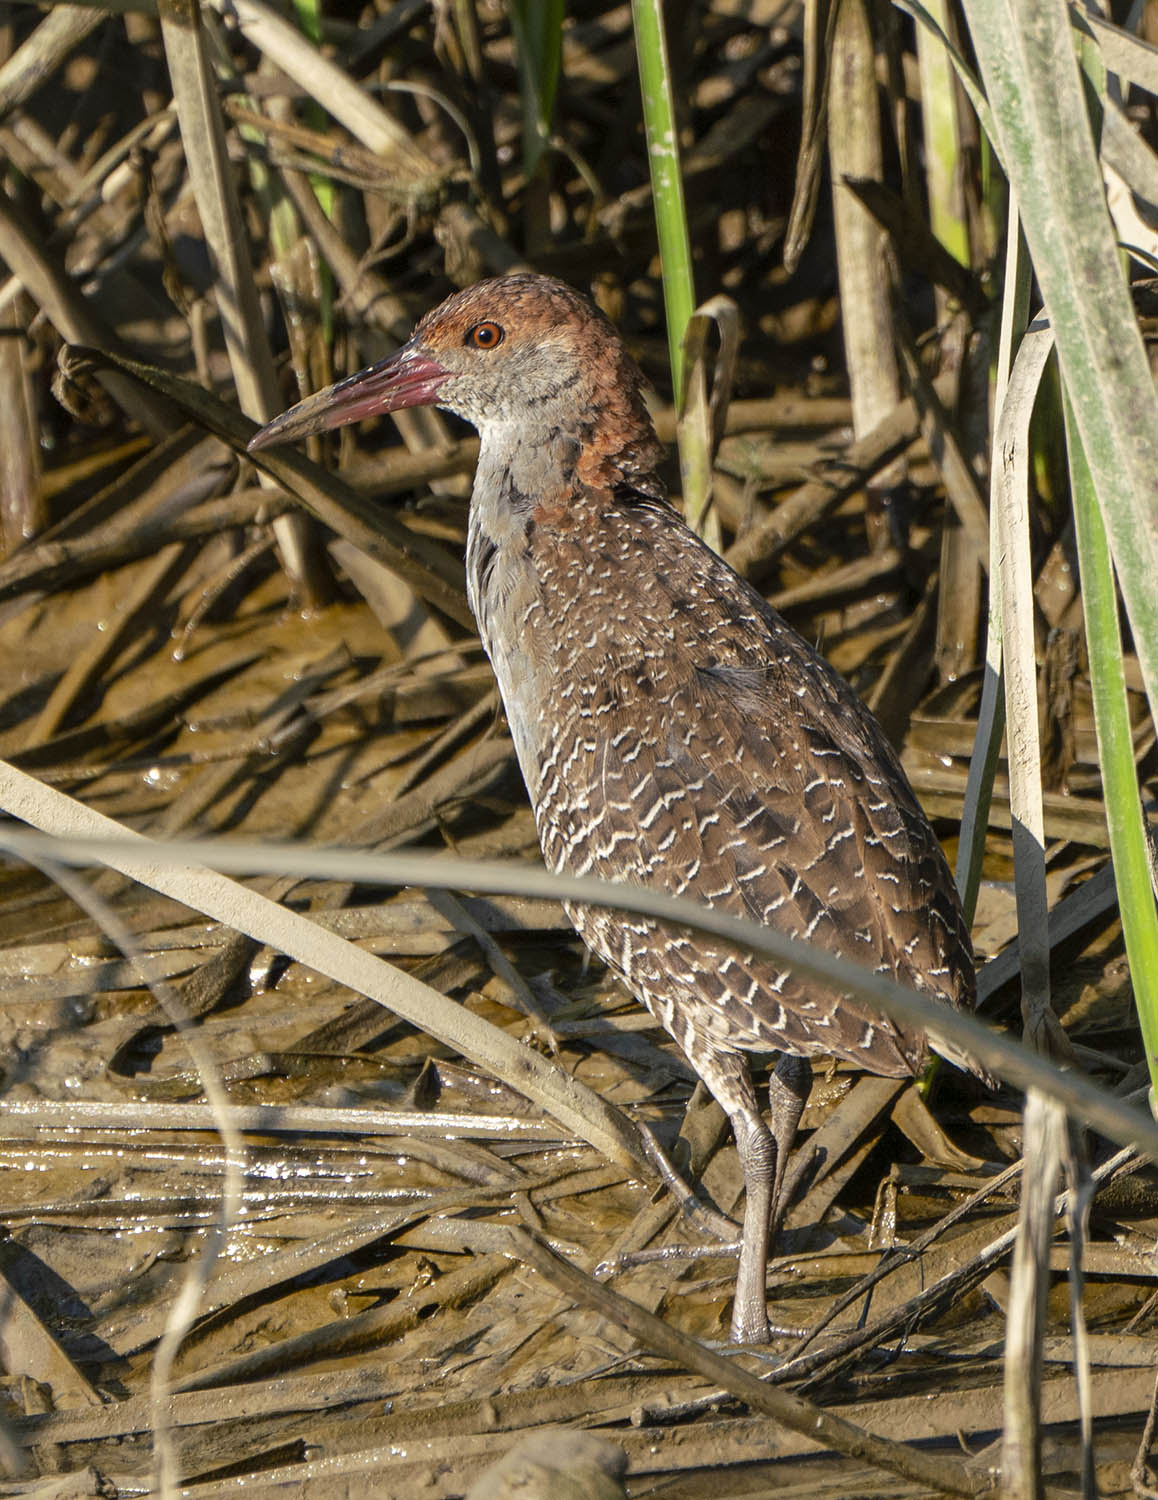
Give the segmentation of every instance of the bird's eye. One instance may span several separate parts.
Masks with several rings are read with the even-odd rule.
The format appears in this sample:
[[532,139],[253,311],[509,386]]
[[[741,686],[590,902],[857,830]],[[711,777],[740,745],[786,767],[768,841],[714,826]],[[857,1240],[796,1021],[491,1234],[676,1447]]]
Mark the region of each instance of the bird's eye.
[[468,345],[481,349],[487,350],[495,348],[502,342],[505,335],[502,327],[492,321],[487,321],[474,326],[467,332],[465,341]]

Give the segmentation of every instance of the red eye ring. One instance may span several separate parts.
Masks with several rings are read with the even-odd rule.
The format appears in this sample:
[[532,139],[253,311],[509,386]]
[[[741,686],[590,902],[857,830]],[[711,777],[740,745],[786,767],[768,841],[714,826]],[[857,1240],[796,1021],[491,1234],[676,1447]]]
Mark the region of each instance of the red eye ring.
[[505,333],[502,327],[491,321],[486,321],[472,327],[466,334],[465,342],[469,345],[479,349],[488,350],[495,348],[504,340]]

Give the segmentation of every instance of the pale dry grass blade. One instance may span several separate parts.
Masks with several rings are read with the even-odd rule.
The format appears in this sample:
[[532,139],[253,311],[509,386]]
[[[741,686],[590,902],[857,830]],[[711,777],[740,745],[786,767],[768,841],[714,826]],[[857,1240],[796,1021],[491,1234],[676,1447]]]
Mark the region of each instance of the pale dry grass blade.
[[[955,875],[967,920],[972,924],[980,884],[994,777],[1005,725],[1002,648],[1002,571],[991,564],[999,546],[997,512],[991,505],[989,517],[989,614],[981,698],[961,815],[960,834]],[[1008,389],[1011,370],[1027,322],[1031,272],[1021,233],[1015,198],[1011,195],[1007,216],[1007,238],[995,391],[995,410],[1017,420],[1010,436],[1024,445],[1041,370],[1026,389],[1010,399]],[[992,447],[993,461],[1000,457],[1005,435],[997,430]]]
[[65,61],[75,47],[105,19],[107,12],[104,8],[66,5],[52,8],[31,35],[0,65],[0,116],[6,117],[18,111]]
[[802,130],[796,165],[793,198],[784,240],[783,261],[789,275],[797,268],[811,233],[821,184],[826,134],[827,98],[832,31],[839,5],[832,0],[805,0],[803,15],[803,77]]
[[[240,204],[238,200],[199,6],[186,0],[160,0],[160,22],[189,175],[213,269],[215,299],[241,409],[261,425],[272,419],[282,405],[272,353],[266,336]],[[316,604],[325,594],[324,571],[306,519],[293,513],[274,518],[273,527],[285,565],[307,604]],[[261,475],[262,484],[271,484],[267,475]]]
[[999,550],[1006,717],[1022,979],[1022,1011],[1026,1040],[1044,1052],[1057,1028],[1050,1009],[1048,915],[1044,860],[1045,835],[1040,770],[1032,563],[1029,530],[1030,463],[1029,422],[1037,387],[1054,342],[1048,327],[1034,327],[1023,338],[998,420],[999,465],[995,468],[993,506],[996,515]]
[[41,483],[41,461],[33,412],[33,395],[24,325],[19,309],[9,308],[0,311],[0,557],[41,532],[47,523],[48,513]]
[[1014,1247],[1010,1297],[1006,1324],[1004,1421],[1002,1447],[1002,1493],[1012,1500],[1039,1500],[1044,1491],[1040,1454],[1041,1432],[1042,1339],[1050,1278],[1049,1247],[1055,1221],[1055,1195],[1066,1127],[1064,1113],[1034,1089],[1027,1096],[1025,1111],[1025,1149],[1028,1166],[1023,1173],[1019,1225]]
[[[120,338],[70,280],[59,258],[35,238],[25,216],[20,214],[5,193],[0,195],[0,257],[64,340],[115,352],[123,347]],[[144,390],[114,370],[104,370],[99,377],[111,397],[156,440],[166,437],[177,424],[176,412],[154,393]]]
[[[677,425],[684,513],[689,525],[718,551],[722,548],[719,520],[709,516],[712,496],[712,460],[724,428],[739,349],[739,313],[733,300],[721,294],[700,305],[689,319],[683,336],[684,402]],[[719,345],[709,391],[708,368],[708,337],[714,325],[718,333]]]
[[396,174],[401,188],[441,176],[436,164],[412,140],[405,130],[344,70],[330,60],[292,24],[260,0],[222,0],[215,8],[237,25],[244,36],[260,52],[298,84],[361,143],[389,163]]
[[[519,1144],[558,1141],[559,1127],[522,1117],[487,1114],[470,1114],[462,1111],[367,1109],[360,1106],[261,1105],[230,1105],[229,1118],[239,1131],[255,1133],[315,1133],[331,1135],[399,1136],[443,1138],[453,1133],[465,1140],[507,1141]],[[118,1132],[152,1130],[201,1131],[213,1129],[213,1108],[205,1104],[156,1102],[92,1103],[84,1101],[31,1100],[4,1100],[0,1105],[0,1116],[19,1123],[63,1132],[72,1123],[87,1129]]]
[[[347,941],[232,880],[203,867],[181,871],[161,868],[153,857],[158,846],[143,838],[130,840],[134,853],[109,861],[114,869],[261,941],[365,995],[511,1083],[611,1159],[636,1172],[648,1158],[628,1119],[589,1089],[442,994]],[[124,837],[129,830],[7,765],[2,772],[5,807],[46,832],[68,837]]]
[[[308,935],[297,923],[317,935],[320,929],[303,917],[280,928],[280,919],[248,900],[254,893],[233,883],[179,881],[171,872],[194,868],[200,880],[207,857],[221,870],[442,888],[452,885],[479,893],[510,893],[616,906],[665,922],[689,926],[756,952],[830,987],[855,992],[895,1020],[937,1035],[1019,1089],[1041,1089],[1089,1128],[1132,1149],[1158,1156],[1158,1123],[1076,1071],[1062,1069],[976,1019],[851,962],[752,922],[744,921],[646,887],[620,886],[585,877],[558,876],[533,866],[411,853],[379,854],[304,846],[261,845],[229,841],[150,842],[125,837],[125,830],[58,793],[5,762],[0,762],[5,803],[14,814],[49,836],[6,831],[5,842],[12,850],[81,863],[97,859],[136,878],[149,874],[146,883],[202,910],[237,929],[246,926],[235,910],[238,903],[261,925],[260,938],[269,927],[271,945],[297,958]],[[322,973],[332,961],[341,965],[331,976],[365,994],[442,1040],[443,1010],[423,987],[406,998],[411,981],[360,963],[369,956],[357,949],[346,964],[328,941],[300,959]],[[496,1056],[488,1028],[469,1014],[453,1045],[471,1057]],[[557,1099],[548,1091],[535,1100],[570,1128],[583,1117],[566,1091]],[[619,1163],[632,1153],[637,1137],[618,1122],[607,1132],[617,1143],[607,1154]],[[542,1081],[534,1070],[516,1086],[529,1095]],[[293,941],[289,948],[272,935],[275,930]],[[430,1008],[412,1013],[412,1003],[424,1000]],[[384,987],[392,990],[393,998],[378,998]],[[199,888],[211,893],[191,901]],[[578,1131],[589,1140],[590,1123]],[[213,910],[197,904],[212,899]]]
[[215,297],[241,409],[260,424],[268,422],[282,405],[273,358],[264,331],[249,250],[199,11],[185,0],[163,0],[159,13],[174,100],[193,192],[213,267]]
[[[861,440],[896,408],[902,391],[894,340],[890,292],[893,258],[888,234],[861,201],[849,183],[881,180],[884,171],[873,35],[865,0],[840,0],[834,25],[828,93],[828,136],[842,330],[856,437]],[[868,518],[869,541],[875,551],[888,543],[887,527],[882,525],[878,499]],[[869,481],[869,493],[890,488],[900,479],[896,463]]]
[[1094,1399],[1091,1366],[1091,1340],[1084,1302],[1085,1282],[1083,1260],[1089,1237],[1090,1213],[1096,1193],[1085,1142],[1076,1132],[1063,1129],[1064,1170],[1070,1185],[1067,1206],[1067,1219],[1069,1230],[1069,1279],[1074,1373],[1079,1414],[1082,1459],[1081,1474],[1083,1500],[1096,1500],[1096,1458],[1094,1448]]
[[[1039,381],[1053,344],[1048,328],[1030,329],[1021,342],[999,419],[999,466],[995,469],[993,501],[997,528],[1005,682],[1006,727],[1018,921],[1023,1027],[1026,1041],[1044,1054],[1053,1051],[1062,1034],[1050,1006],[1050,960],[1034,626],[1034,601],[1029,519],[1030,476],[1029,421]],[[1053,1231],[1055,1185],[1060,1171],[1066,1118],[1053,1102],[1031,1089],[1025,1107],[1026,1160],[1007,1323],[1005,1419],[1002,1458],[1003,1488],[1018,1500],[1036,1500],[1042,1490],[1040,1455],[1040,1393],[1050,1237]]]

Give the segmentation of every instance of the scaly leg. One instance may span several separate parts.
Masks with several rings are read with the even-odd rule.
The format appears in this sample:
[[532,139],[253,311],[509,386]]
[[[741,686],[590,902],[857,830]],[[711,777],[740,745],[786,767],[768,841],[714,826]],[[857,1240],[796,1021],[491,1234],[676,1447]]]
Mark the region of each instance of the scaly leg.
[[735,1343],[767,1343],[769,1335],[765,1285],[777,1147],[759,1108],[746,1060],[742,1054],[718,1051],[709,1056],[698,1055],[694,1063],[707,1086],[724,1109],[732,1124],[745,1183],[745,1207],[730,1336]]
[[770,1243],[774,1242],[787,1205],[783,1197],[788,1161],[799,1123],[811,1088],[812,1074],[811,1064],[807,1057],[783,1052],[769,1080],[769,1095],[771,1132],[775,1145],[775,1165],[770,1208]]
[[747,1344],[767,1343],[770,1337],[766,1298],[766,1272],[770,1238],[770,1223],[776,1162],[776,1144],[760,1113],[732,1114],[738,1152],[744,1173],[746,1195],[741,1247],[737,1275],[730,1334],[732,1343]]
[[733,1343],[756,1344],[769,1342],[766,1296],[766,1273],[768,1256],[789,1154],[811,1083],[811,1068],[807,1059],[783,1053],[769,1082],[772,1129],[767,1124],[759,1108],[746,1060],[742,1054],[718,1051],[709,1056],[697,1055],[694,1065],[732,1123],[745,1182],[745,1208],[730,1335]]

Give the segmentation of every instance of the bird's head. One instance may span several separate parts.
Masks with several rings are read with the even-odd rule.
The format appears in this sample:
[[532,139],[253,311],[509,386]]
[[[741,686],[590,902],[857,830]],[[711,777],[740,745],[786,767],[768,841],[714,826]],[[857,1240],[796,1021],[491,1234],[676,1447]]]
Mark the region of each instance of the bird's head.
[[534,274],[518,274],[480,282],[449,297],[420,321],[410,339],[391,357],[302,401],[263,428],[248,444],[255,451],[366,417],[410,407],[434,405],[454,411],[477,428],[486,448],[488,440],[517,434],[520,442],[548,444],[561,438],[576,450],[581,478],[587,483],[607,483],[652,472],[660,451],[641,393],[642,376],[612,325],[586,298],[558,280]]

